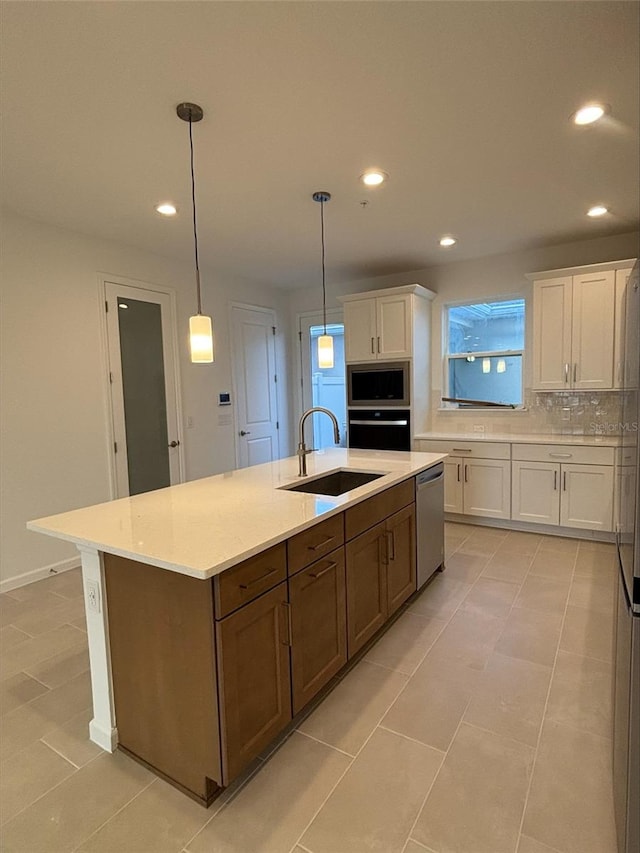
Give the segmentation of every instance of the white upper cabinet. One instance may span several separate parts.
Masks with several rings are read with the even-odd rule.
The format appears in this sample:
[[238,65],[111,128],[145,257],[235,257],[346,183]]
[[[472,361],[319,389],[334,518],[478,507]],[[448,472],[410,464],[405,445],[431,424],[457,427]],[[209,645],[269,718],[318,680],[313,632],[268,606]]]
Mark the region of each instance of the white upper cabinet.
[[620,387],[623,356],[620,339],[620,319],[624,274],[628,275],[632,262],[624,261],[559,271],[557,276],[552,273],[540,273],[529,276],[533,281],[533,330],[532,353],[534,390],[604,390]]
[[429,303],[435,294],[418,285],[408,285],[378,291],[339,297],[344,306],[345,342],[345,358],[347,363],[364,363],[379,360],[406,360],[414,358],[414,335],[417,326],[422,331],[424,347],[428,347]]

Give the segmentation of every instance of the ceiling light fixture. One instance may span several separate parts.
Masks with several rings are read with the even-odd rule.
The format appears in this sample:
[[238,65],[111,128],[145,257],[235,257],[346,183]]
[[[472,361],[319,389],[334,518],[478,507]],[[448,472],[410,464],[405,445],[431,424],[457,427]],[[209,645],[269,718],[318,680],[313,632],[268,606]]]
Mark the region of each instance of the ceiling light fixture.
[[366,170],[360,177],[360,180],[367,186],[372,187],[381,185],[389,176],[383,171],[376,168]]
[[592,207],[587,211],[587,216],[594,218],[600,217],[608,213],[608,208],[602,205],[596,205]]
[[454,237],[450,236],[443,236],[439,242],[440,246],[445,247],[450,247],[454,245],[457,241]]
[[166,217],[170,217],[176,215],[178,209],[170,202],[163,202],[155,206],[156,212]]
[[320,203],[321,227],[321,254],[322,272],[323,316],[324,334],[318,337],[318,364],[319,368],[332,368],[334,364],[333,338],[327,334],[326,305],[325,259],[324,213],[324,204],[328,202],[331,198],[330,192],[322,191],[317,191],[312,194],[312,200]]
[[592,104],[587,104],[576,111],[572,116],[573,122],[577,125],[586,125],[594,123],[604,116],[609,110],[607,106],[599,103],[590,103]]
[[190,165],[191,179],[194,243],[197,299],[197,314],[190,317],[189,323],[190,335],[190,354],[192,363],[212,363],[214,359],[212,324],[211,317],[202,314],[201,286],[200,278],[197,230],[195,184],[192,127],[192,123],[201,121],[204,114],[202,108],[196,104],[185,102],[177,106],[176,111],[179,118],[189,124]]

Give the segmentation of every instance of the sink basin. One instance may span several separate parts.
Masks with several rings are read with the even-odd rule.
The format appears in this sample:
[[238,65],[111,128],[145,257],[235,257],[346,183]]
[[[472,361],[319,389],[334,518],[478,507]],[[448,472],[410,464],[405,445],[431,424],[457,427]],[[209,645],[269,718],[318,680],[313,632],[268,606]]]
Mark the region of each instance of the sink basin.
[[282,487],[286,490],[332,496],[338,496],[381,477],[385,474],[361,471],[345,470],[338,470],[324,476],[317,477],[311,480],[308,479],[295,485]]

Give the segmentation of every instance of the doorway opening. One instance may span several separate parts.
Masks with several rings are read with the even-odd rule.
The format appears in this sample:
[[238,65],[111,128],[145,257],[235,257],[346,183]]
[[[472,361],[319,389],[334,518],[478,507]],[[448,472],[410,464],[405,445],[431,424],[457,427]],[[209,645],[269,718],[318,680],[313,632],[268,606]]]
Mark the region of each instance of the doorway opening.
[[[302,396],[302,410],[321,405],[335,413],[340,425],[341,446],[346,446],[346,405],[344,327],[341,310],[326,312],[330,322],[327,323],[327,333],[334,338],[334,368],[322,368],[318,367],[317,338],[325,332],[320,314],[306,315],[300,318],[299,336],[301,348]],[[315,414],[311,417],[313,436],[308,436],[307,444],[315,449],[335,446],[332,425],[328,418]]]

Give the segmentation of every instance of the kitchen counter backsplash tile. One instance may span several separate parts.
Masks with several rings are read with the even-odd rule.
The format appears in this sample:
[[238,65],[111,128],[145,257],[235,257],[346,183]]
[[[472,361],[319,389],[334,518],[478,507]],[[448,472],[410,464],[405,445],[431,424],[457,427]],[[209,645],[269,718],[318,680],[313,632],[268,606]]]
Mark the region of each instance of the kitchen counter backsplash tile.
[[462,413],[457,410],[446,411],[438,410],[441,405],[441,391],[434,391],[432,397],[432,422],[430,432],[472,433],[475,425],[485,426],[485,434],[529,434],[533,433],[574,435],[624,435],[624,426],[621,422],[621,393],[617,391],[585,392],[566,391],[550,392],[536,392],[526,389],[525,394],[525,410],[519,411],[490,410],[466,411]]

